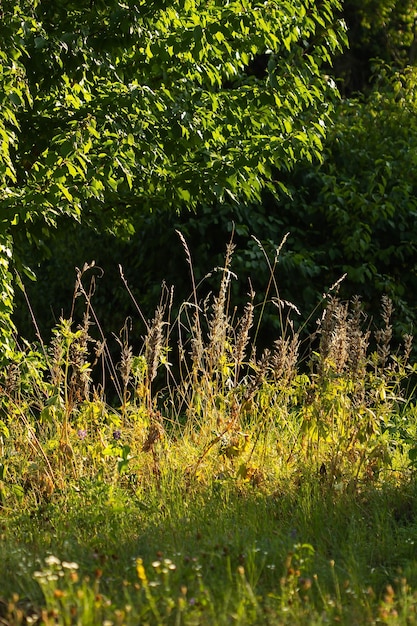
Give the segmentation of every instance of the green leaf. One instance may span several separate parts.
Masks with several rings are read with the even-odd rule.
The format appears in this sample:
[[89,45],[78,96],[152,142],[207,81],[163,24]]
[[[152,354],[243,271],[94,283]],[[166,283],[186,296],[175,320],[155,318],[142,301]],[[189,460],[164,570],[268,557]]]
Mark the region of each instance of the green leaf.
[[59,184],[58,185],[58,186],[60,190],[66,199],[70,202],[74,201],[73,200],[73,197],[65,185]]

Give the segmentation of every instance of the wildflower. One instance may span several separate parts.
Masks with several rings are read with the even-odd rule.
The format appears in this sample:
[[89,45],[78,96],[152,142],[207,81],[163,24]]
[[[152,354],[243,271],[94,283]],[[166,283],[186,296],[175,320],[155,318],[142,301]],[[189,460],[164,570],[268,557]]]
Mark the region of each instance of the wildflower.
[[114,430],[113,435],[113,439],[117,441],[121,439],[121,431],[117,429],[118,430]]
[[80,440],[84,440],[85,439],[87,435],[87,431],[84,429],[79,429],[77,433],[78,436]]
[[71,562],[63,561],[61,565],[62,565],[63,568],[71,570],[76,570],[80,567],[79,566],[76,562]]
[[137,575],[139,579],[143,584],[147,585],[148,583],[146,573],[143,565],[143,561],[142,558],[137,558],[136,561],[136,567]]
[[57,566],[61,566],[61,562],[58,558],[53,555],[49,555],[49,556],[45,558],[45,562],[47,566],[52,567]]

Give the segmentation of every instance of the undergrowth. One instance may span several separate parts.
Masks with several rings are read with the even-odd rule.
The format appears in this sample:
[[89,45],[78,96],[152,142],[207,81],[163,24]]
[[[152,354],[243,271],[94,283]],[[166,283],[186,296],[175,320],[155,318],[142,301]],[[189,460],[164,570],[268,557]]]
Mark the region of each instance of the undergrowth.
[[[153,320],[147,322],[135,302],[144,329],[143,348],[135,354],[131,346],[129,320],[117,337],[121,358],[114,363],[94,310],[94,282],[86,286],[93,264],[78,270],[74,298],[86,302],[82,324],[61,318],[50,344],[18,341],[15,355],[1,372],[0,429],[0,500],[5,562],[19,571],[30,531],[34,547],[22,573],[7,584],[0,611],[5,623],[80,624],[330,623],[415,623],[417,596],[410,583],[417,575],[407,561],[407,550],[381,574],[377,555],[370,550],[369,533],[381,532],[387,549],[400,556],[402,540],[414,544],[414,533],[404,530],[414,523],[414,468],[417,457],[413,379],[417,367],[409,362],[413,339],[407,335],[399,349],[392,350],[392,305],[388,298],[382,299],[380,328],[367,320],[358,297],[346,303],[337,297],[338,283],[329,290],[316,312],[317,330],[313,337],[301,340],[300,312],[280,296],[275,277],[280,247],[272,260],[264,253],[271,275],[262,300],[257,302],[250,286],[247,305],[239,315],[231,301],[233,243],[228,244],[218,292],[200,300],[190,252],[180,233],[190,270],[192,293],[173,320],[173,290],[164,286]],[[265,350],[257,352],[256,341],[265,307],[274,307],[281,332]],[[334,537],[324,541],[325,513]],[[134,301],[134,297],[121,268],[121,278]],[[112,578],[112,553],[115,557],[117,576]],[[120,549],[112,544],[116,534]]]

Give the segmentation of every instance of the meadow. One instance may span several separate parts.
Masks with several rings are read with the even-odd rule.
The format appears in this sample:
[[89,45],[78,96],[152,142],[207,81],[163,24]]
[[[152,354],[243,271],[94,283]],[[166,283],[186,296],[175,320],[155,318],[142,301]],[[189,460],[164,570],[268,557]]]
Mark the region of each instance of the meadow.
[[[190,272],[191,296],[173,316],[173,291],[165,287],[152,321],[143,320],[143,347],[137,352],[132,349],[129,320],[118,337],[119,358],[112,357],[94,310],[94,287],[89,281],[92,265],[78,271],[73,303],[85,303],[84,320],[62,319],[54,330],[52,340],[46,344],[40,335],[34,345],[17,338],[17,351],[1,371],[0,418],[0,624],[88,625],[355,624],[417,624],[417,522],[415,366],[411,336],[405,336],[399,346],[392,337],[393,306],[387,297],[381,303],[380,320],[368,320],[358,297],[346,302],[338,298],[338,283],[332,286],[315,312],[318,330],[305,338],[299,310],[281,297],[275,278],[280,248],[272,259],[264,254],[271,276],[260,303],[250,289],[245,310],[235,311],[232,299],[233,244],[228,244],[223,267],[218,269],[220,290],[201,301],[189,249],[182,238]],[[273,307],[281,330],[266,349],[256,349],[265,307]],[[126,289],[134,296],[121,271]]]

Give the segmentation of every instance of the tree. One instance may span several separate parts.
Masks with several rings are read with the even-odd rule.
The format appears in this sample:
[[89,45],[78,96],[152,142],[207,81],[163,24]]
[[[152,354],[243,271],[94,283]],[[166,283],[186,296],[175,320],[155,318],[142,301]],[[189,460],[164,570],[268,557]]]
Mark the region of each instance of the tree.
[[12,303],[11,258],[18,263],[18,250],[27,240],[41,247],[58,216],[68,215],[114,232],[133,232],[137,214],[159,207],[175,211],[228,200],[246,202],[260,199],[262,189],[269,187],[273,193],[282,186],[278,172],[289,169],[301,159],[320,158],[332,101],[337,94],[334,82],[323,74],[322,63],[329,62],[344,40],[344,25],[335,15],[340,8],[338,0],[311,1],[187,0],[92,0],[88,5],[80,0],[3,0],[1,4],[0,47],[1,74],[0,117],[1,152],[0,233],[1,345],[9,346]]

